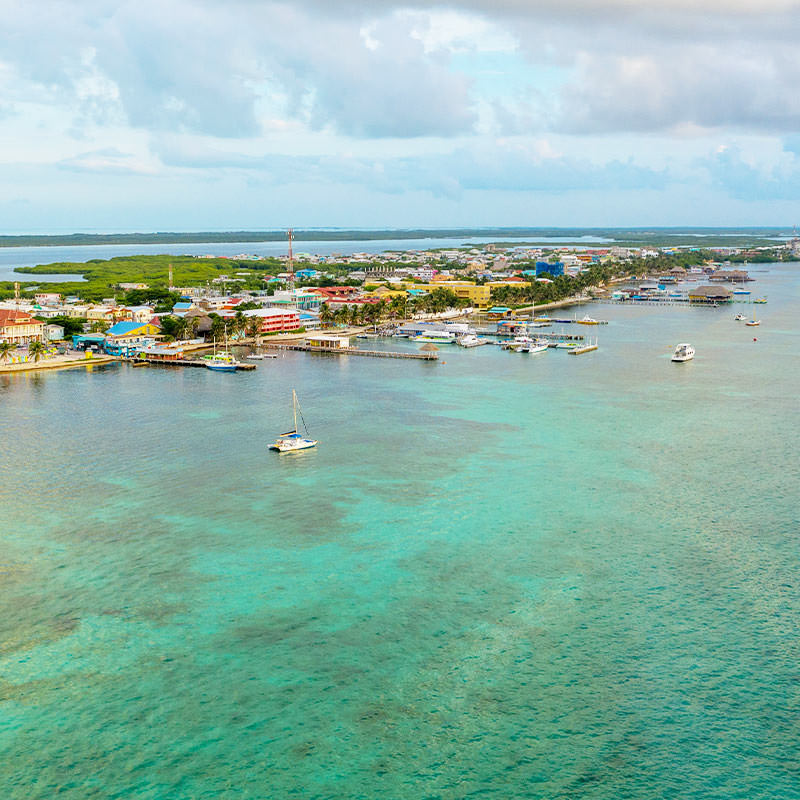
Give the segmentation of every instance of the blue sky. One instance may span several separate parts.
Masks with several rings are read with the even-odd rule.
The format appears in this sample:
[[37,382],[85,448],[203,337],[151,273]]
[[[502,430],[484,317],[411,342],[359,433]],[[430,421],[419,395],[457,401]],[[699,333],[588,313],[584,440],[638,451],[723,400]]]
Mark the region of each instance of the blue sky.
[[673,0],[644,3],[633,0],[453,0],[448,4],[301,0],[285,3],[254,0],[57,0],[0,0],[4,23],[0,39],[0,227],[4,232],[98,230],[179,230],[299,227],[719,225],[788,225],[800,220],[800,55],[800,3],[787,0]]

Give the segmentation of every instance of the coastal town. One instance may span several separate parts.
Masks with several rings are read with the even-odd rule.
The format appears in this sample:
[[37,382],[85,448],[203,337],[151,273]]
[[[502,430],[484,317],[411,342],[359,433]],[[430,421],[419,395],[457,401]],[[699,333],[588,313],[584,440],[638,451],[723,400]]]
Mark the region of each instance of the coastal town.
[[[546,328],[554,319],[541,315],[549,309],[595,300],[611,302],[717,304],[736,301],[767,302],[744,288],[751,277],[742,263],[800,258],[800,240],[795,239],[771,248],[690,248],[537,248],[491,244],[480,247],[326,256],[290,252],[274,260],[267,274],[242,269],[242,264],[260,261],[259,256],[243,254],[234,257],[198,256],[197,261],[231,262],[232,269],[201,285],[175,286],[171,265],[159,284],[133,281],[115,283],[109,296],[96,303],[80,297],[80,289],[71,295],[15,283],[14,296],[0,302],[0,369],[7,371],[46,368],[121,358],[152,362],[186,362],[191,353],[219,345],[230,363],[227,345],[265,343],[352,351],[351,336],[376,337],[381,333],[416,339],[437,329],[440,343],[454,317],[469,323],[460,331],[450,327],[449,335],[481,333],[500,337],[528,335],[527,324]],[[550,346],[579,347],[576,336],[551,337]],[[321,328],[337,335],[320,335]],[[264,286],[253,289],[254,279]]]

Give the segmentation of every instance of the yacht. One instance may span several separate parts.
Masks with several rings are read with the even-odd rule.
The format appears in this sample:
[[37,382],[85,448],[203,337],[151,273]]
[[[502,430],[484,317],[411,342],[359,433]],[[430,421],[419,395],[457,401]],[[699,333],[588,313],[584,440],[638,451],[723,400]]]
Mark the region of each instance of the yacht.
[[486,344],[486,341],[478,338],[476,334],[465,334],[456,340],[458,345],[462,347],[469,348]]
[[682,343],[677,345],[671,359],[674,362],[684,362],[693,359],[695,354],[695,350],[690,343]]
[[746,320],[746,316],[742,313],[738,313],[735,317],[735,321],[742,321]]
[[297,399],[295,389],[293,391],[294,430],[281,434],[273,444],[269,445],[269,449],[282,453],[298,451],[315,447],[319,441],[305,437],[298,433],[297,417],[299,406]]
[[455,333],[448,331],[442,331],[431,330],[427,331],[422,331],[418,336],[410,337],[412,341],[418,342],[442,344],[455,343],[457,339],[457,337]]

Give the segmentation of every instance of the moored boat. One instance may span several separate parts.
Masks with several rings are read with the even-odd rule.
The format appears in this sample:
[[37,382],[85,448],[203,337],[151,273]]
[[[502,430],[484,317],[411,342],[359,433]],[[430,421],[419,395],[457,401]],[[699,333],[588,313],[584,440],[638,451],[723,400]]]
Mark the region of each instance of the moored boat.
[[742,321],[746,320],[746,316],[740,313],[735,316],[735,321]]
[[418,336],[410,337],[411,341],[419,342],[440,344],[455,343],[457,339],[457,337],[455,333],[448,331],[432,331],[422,331]]
[[[279,435],[275,442],[270,445],[268,449],[282,453],[299,451],[315,447],[319,441],[308,438],[308,433],[306,428],[306,436],[302,436],[298,431],[297,418],[299,407],[295,390],[293,388],[292,392],[293,402],[294,424],[293,430]],[[301,418],[302,421],[302,412],[300,412]],[[305,423],[303,419],[304,429]]]
[[746,327],[747,326],[758,326],[761,324],[761,320],[751,319],[745,322]]
[[684,362],[693,359],[695,354],[695,350],[691,344],[687,343],[682,343],[677,345],[671,359],[674,362]]

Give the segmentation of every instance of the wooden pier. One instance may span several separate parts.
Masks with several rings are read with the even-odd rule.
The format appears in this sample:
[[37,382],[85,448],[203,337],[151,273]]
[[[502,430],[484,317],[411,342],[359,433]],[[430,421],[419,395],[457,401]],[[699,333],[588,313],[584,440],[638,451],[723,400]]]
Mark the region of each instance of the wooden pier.
[[277,349],[329,354],[330,355],[352,355],[370,357],[433,361],[438,359],[438,352],[406,352],[371,350],[347,347],[332,348],[291,343],[292,344],[272,343],[268,347]]
[[[550,332],[541,332],[540,329],[535,329],[529,333],[533,337],[555,342],[562,341],[582,341],[586,338],[581,334],[574,334]],[[476,335],[513,338],[513,334],[506,332],[500,333],[486,329],[484,330],[476,330]]]
[[[164,366],[187,367],[206,367],[206,361],[202,360],[181,359],[175,360],[161,360],[139,359],[135,361],[131,359],[134,363],[134,366],[143,362],[150,366]],[[236,371],[251,371],[257,369],[255,364],[236,363]]]
[[569,354],[577,355],[597,350],[599,346],[596,344],[589,344],[582,347],[573,348],[568,350]]

